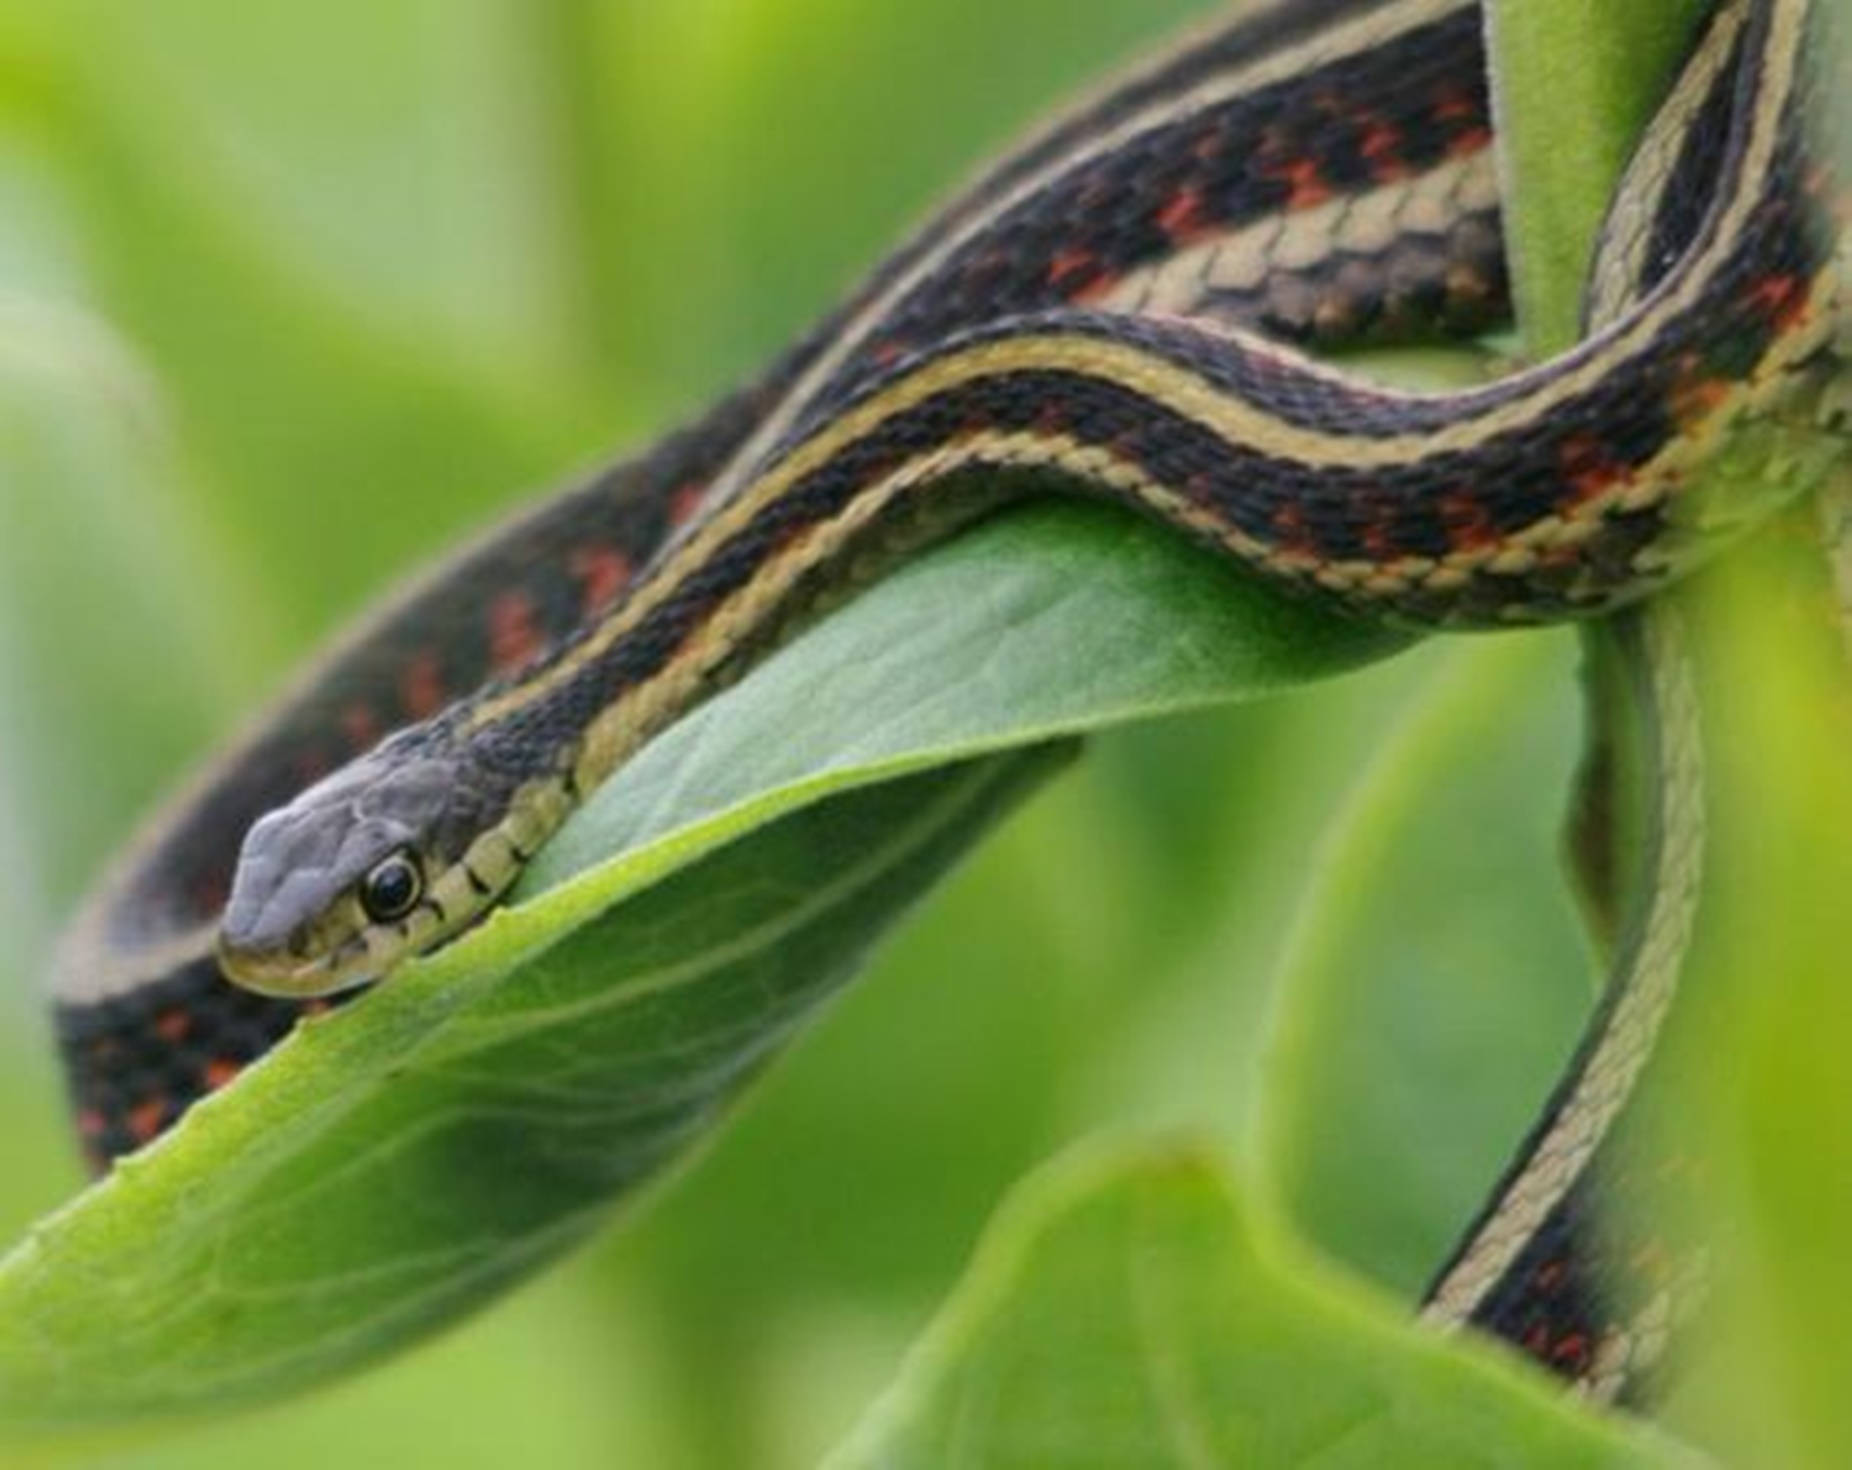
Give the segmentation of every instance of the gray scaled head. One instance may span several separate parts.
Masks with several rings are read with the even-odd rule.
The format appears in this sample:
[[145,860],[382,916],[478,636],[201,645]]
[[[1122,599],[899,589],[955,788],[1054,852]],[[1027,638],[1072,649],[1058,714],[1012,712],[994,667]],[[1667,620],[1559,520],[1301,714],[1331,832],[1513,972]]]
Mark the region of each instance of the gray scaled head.
[[506,805],[462,752],[444,748],[417,730],[390,739],[258,820],[245,837],[219,933],[219,962],[232,981],[265,994],[294,997],[328,994],[379,979],[401,959],[431,947],[473,922],[515,875],[498,872],[490,883],[464,863],[471,844],[492,828]]

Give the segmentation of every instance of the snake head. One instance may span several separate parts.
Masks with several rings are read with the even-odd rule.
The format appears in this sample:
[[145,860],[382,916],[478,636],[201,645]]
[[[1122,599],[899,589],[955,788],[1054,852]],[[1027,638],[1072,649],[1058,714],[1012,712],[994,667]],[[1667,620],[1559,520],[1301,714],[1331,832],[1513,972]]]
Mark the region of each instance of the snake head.
[[534,791],[515,792],[463,750],[443,745],[416,728],[395,736],[258,820],[246,834],[218,934],[220,968],[236,984],[268,995],[299,998],[329,994],[379,980],[402,960],[438,945],[478,921],[518,875],[533,844],[521,840],[536,824]]

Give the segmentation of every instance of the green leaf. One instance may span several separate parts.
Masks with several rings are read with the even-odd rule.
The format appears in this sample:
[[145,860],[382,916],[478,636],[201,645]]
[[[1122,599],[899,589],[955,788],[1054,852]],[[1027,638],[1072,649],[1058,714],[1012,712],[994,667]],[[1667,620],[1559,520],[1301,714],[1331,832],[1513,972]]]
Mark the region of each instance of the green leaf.
[[830,1470],[891,1470],[962,1465],[1033,1470],[1134,1466],[1352,1467],[1611,1466],[1662,1463],[1666,1456],[1646,1438],[1584,1416],[1517,1370],[1447,1344],[1294,1256],[1241,1204],[1208,1151],[1179,1144],[1066,1161],[1026,1183],[1000,1212],[963,1283],[914,1352],[901,1381],[829,1464]]
[[584,1238],[624,1196],[707,1133],[733,1096],[844,980],[870,944],[982,828],[1050,767],[1047,750],[978,758],[1126,719],[1262,693],[1391,651],[1402,639],[1276,598],[1170,537],[1116,514],[1067,506],[1001,520],[889,578],[667,735],[595,796],[535,867],[514,906],[353,1006],[311,1025],[40,1229],[0,1267],[0,1415],[26,1433],[265,1398],[334,1375],[429,1331]]
[[1454,643],[1412,707],[1380,740],[1378,750],[1329,828],[1275,987],[1280,997],[1263,1114],[1267,1168],[1296,1226],[1322,1247],[1414,1300],[1490,1188],[1569,1055],[1593,995],[1589,956],[1561,881],[1556,830],[1577,752],[1572,643],[1558,632]]

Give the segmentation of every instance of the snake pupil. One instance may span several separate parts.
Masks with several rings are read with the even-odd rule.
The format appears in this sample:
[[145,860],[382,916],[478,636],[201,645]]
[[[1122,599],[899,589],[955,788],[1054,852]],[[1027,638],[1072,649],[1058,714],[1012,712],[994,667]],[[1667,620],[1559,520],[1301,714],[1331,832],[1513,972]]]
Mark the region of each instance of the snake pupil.
[[360,894],[361,905],[371,921],[383,923],[402,918],[416,905],[422,893],[423,881],[417,866],[404,853],[395,853],[382,861],[369,872],[363,882]]

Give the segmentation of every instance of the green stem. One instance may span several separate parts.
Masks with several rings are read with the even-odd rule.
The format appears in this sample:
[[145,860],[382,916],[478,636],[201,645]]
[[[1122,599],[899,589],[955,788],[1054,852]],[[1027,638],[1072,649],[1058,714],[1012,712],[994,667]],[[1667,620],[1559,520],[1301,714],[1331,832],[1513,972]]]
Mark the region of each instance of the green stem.
[[1531,352],[1541,355],[1564,348],[1579,335],[1582,290],[1598,232],[1616,184],[1638,136],[1661,97],[1706,6],[1697,0],[1489,0],[1489,22],[1506,185],[1506,225],[1522,329]]

